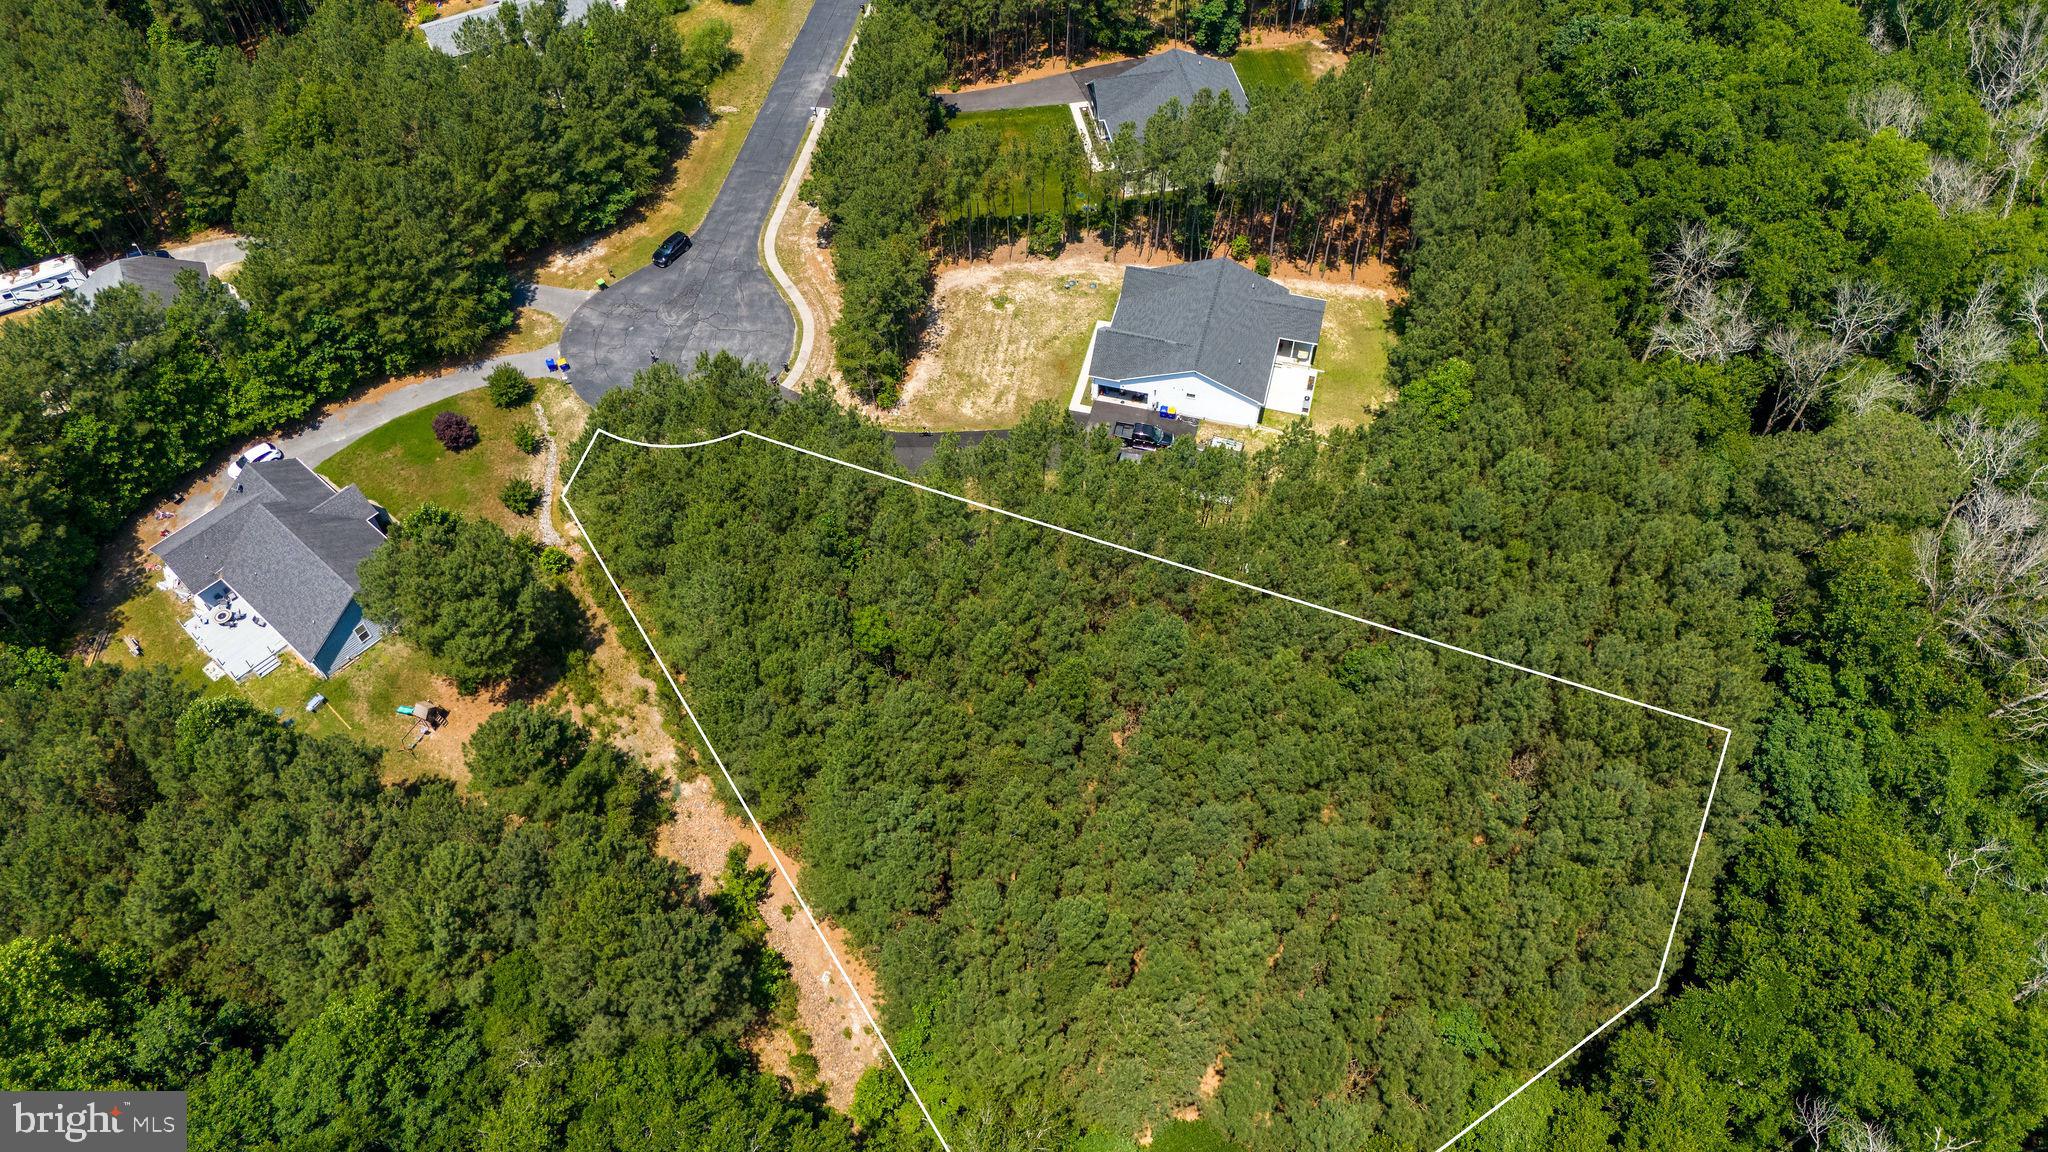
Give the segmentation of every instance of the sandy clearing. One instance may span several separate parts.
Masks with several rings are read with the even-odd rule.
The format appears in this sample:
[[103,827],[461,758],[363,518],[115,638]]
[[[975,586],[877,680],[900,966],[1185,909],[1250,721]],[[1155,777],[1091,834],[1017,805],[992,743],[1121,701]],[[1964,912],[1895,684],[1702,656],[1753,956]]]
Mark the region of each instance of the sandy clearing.
[[[796,902],[788,883],[778,870],[762,907],[771,947],[788,961],[799,996],[799,1023],[812,1038],[821,1090],[832,1107],[846,1112],[861,1074],[886,1059],[863,1014],[847,991],[825,947]],[[749,824],[727,813],[709,777],[700,773],[680,784],[673,805],[673,821],[661,831],[658,851],[713,883],[723,869],[728,849],[735,843],[746,845],[752,867],[773,867],[765,845]],[[872,1007],[879,1007],[874,978],[842,932],[828,922],[823,930],[863,999]],[[754,1051],[772,1071],[787,1077],[793,1047],[779,1029],[755,1038]],[[784,852],[782,857],[792,873],[801,876],[801,866]],[[795,913],[784,917],[785,906]]]

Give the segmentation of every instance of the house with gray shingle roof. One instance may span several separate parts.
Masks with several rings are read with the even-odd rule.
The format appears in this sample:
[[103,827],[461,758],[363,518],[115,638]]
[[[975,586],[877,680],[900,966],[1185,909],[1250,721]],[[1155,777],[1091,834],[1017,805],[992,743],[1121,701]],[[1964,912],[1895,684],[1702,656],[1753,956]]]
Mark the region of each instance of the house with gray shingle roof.
[[167,306],[179,295],[178,276],[181,272],[193,271],[202,282],[210,276],[204,263],[151,254],[144,254],[117,259],[92,271],[76,290],[80,297],[90,301],[101,292],[119,285],[131,285],[156,298],[159,304]]
[[1177,100],[1183,109],[1192,104],[1198,91],[1211,91],[1219,98],[1228,97],[1241,114],[1248,106],[1246,93],[1231,63],[1180,49],[1173,49],[1147,58],[1128,70],[1086,84],[1089,111],[1100,139],[1110,141],[1125,124],[1131,125],[1135,139],[1142,140],[1146,124],[1154,114],[1169,103]]
[[1297,295],[1229,259],[1211,259],[1169,267],[1128,267],[1112,320],[1098,323],[1084,367],[1088,399],[1141,405],[1156,411],[1170,407],[1176,415],[1243,426],[1257,425],[1265,412],[1308,414],[1318,374],[1314,361],[1326,305],[1319,299]]
[[[481,6],[421,24],[419,28],[430,46],[448,55],[461,55],[464,51],[457,43],[457,33],[470,22],[496,20],[498,11],[510,0],[498,0]],[[567,24],[582,19],[595,3],[610,3],[617,7],[623,7],[623,0],[564,0],[563,24]],[[539,6],[540,0],[531,0],[521,6],[522,14]]]
[[385,514],[354,485],[338,490],[298,460],[272,459],[244,467],[221,503],[152,548],[166,570],[165,588],[193,606],[185,630],[210,658],[209,674],[224,674],[238,681],[270,672],[287,649],[325,678],[381,639],[384,630],[364,617],[355,597],[361,586],[356,567],[384,542]]

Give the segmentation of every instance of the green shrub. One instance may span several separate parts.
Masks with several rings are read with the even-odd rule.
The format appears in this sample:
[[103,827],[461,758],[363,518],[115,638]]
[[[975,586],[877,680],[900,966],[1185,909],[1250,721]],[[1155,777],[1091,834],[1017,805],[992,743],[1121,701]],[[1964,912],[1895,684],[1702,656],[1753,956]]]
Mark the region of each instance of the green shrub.
[[1057,257],[1063,249],[1066,241],[1066,222],[1062,215],[1046,215],[1041,217],[1032,225],[1027,244],[1027,250],[1030,254],[1048,257]]
[[1270,276],[1272,269],[1271,261],[1269,256],[1261,254],[1254,260],[1254,271],[1261,276]]
[[514,477],[506,482],[500,492],[501,501],[510,510],[519,515],[530,515],[538,508],[544,495],[539,487],[524,477]]
[[536,569],[544,576],[554,577],[563,575],[573,569],[575,564],[574,557],[562,548],[549,546],[542,549],[536,559]]
[[1249,258],[1251,251],[1251,240],[1247,235],[1237,234],[1230,242],[1229,250],[1232,259],[1241,262]]
[[1237,1148],[1203,1120],[1175,1120],[1157,1130],[1152,1146],[1153,1152],[1237,1152]]
[[508,409],[524,405],[532,400],[534,393],[533,383],[518,367],[508,363],[494,368],[486,378],[486,386],[489,399],[497,408]]
[[543,439],[538,431],[532,424],[523,423],[513,428],[512,437],[514,445],[520,452],[530,455],[538,452],[543,444]]
[[820,1070],[819,1063],[815,1056],[807,1052],[798,1052],[791,1055],[789,1062],[790,1071],[800,1085],[815,1082]]

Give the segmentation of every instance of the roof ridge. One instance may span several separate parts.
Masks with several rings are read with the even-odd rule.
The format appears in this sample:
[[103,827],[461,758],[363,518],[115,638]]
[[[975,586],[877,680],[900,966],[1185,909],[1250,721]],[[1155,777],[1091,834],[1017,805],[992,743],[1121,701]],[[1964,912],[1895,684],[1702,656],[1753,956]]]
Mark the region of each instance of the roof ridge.
[[367,496],[361,492],[357,484],[351,483],[344,487],[332,490],[329,494],[306,509],[308,514],[322,514],[332,505],[352,494],[362,499],[365,503],[369,503]]
[[251,505],[261,510],[292,544],[298,548],[324,572],[353,596],[353,589],[342,575],[336,572],[326,559],[305,540],[293,526],[274,512],[266,502]]
[[[1221,258],[1211,258],[1211,260],[1195,262],[1211,264],[1213,271],[1207,304],[1206,315],[1213,319],[1217,313],[1218,304],[1221,298],[1224,275]],[[1206,323],[1201,326],[1201,337],[1196,347],[1198,363],[1206,358],[1211,337],[1221,326],[1213,323]],[[1234,266],[1236,261],[1226,261]]]

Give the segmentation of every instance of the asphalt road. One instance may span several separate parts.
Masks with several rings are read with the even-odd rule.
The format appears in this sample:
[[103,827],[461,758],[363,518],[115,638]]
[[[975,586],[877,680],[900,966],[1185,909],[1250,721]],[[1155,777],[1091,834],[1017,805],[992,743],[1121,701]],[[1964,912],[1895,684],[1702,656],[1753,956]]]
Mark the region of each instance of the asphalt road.
[[794,316],[759,260],[759,239],[783,179],[803,143],[814,108],[823,101],[858,16],[862,0],[816,0],[702,226],[694,234],[695,247],[667,268],[638,268],[576,310],[566,324],[561,345],[577,393],[594,405],[607,391],[630,384],[634,374],[659,359],[687,369],[703,353],[726,351],[781,373],[795,345]]

